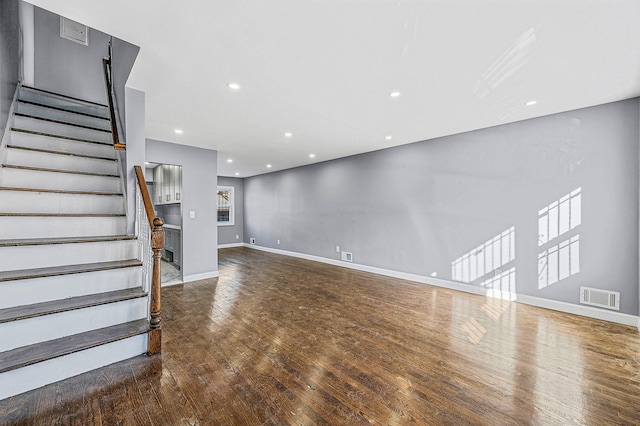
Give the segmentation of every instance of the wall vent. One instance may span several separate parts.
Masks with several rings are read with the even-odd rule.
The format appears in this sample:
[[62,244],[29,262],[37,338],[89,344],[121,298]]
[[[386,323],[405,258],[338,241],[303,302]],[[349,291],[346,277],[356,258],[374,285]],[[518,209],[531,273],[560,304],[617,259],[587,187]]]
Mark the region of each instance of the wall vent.
[[343,251],[341,253],[341,259],[342,261],[351,262],[353,261],[353,256],[351,252],[347,252]]
[[60,19],[60,35],[61,37],[84,45],[88,45],[88,29],[86,25],[80,23],[61,16]]
[[620,293],[604,290],[585,287],[580,287],[580,303],[595,306],[616,310],[619,310],[620,297]]
[[250,244],[256,244],[256,239],[254,238],[250,238]]

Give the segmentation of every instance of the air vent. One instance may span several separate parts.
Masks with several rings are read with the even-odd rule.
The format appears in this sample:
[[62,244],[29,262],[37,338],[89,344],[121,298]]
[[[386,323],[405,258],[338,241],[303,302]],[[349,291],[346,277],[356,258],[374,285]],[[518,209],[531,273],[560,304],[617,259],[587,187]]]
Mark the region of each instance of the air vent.
[[343,251],[341,253],[341,260],[344,261],[348,262],[352,262],[352,256],[353,256],[351,252],[347,252]]
[[84,45],[88,45],[88,30],[87,26],[78,22],[69,19],[64,17],[60,17],[60,35],[61,37]]
[[595,306],[616,310],[619,310],[620,296],[620,292],[615,292],[585,287],[580,287],[580,303]]

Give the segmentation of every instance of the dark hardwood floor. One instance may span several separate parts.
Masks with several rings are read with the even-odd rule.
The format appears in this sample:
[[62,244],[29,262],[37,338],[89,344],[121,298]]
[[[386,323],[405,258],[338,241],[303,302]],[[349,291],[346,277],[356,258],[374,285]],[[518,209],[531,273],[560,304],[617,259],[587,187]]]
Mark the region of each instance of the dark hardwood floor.
[[220,278],[163,288],[163,353],[152,357],[142,356],[0,401],[0,425],[34,425],[207,425],[480,424],[608,425],[615,424],[640,424],[640,335],[635,328],[326,265],[242,248],[220,250]]

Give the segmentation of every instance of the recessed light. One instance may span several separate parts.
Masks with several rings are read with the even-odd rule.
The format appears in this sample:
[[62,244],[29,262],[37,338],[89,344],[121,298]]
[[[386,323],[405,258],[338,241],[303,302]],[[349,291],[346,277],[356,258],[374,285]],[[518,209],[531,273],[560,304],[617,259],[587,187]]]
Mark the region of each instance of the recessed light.
[[183,134],[183,130],[181,129],[176,129],[173,131],[177,134]]
[[534,100],[533,100],[528,102],[527,101],[526,106],[531,106],[536,104],[538,102]]
[[235,176],[239,176],[240,174],[241,173],[237,172],[236,171]]
[[389,93],[389,96],[393,98],[399,97],[400,96],[400,92],[396,91]]
[[231,90],[236,90],[240,89],[240,84],[231,82],[227,84],[228,88],[233,89]]
[[233,159],[227,159],[227,161],[226,159],[227,163],[232,163],[233,161]]
[[146,165],[150,165],[152,163],[148,162],[143,163]]
[[389,135],[385,137],[385,140],[392,140],[392,136]]
[[292,137],[292,133],[288,132],[284,134],[285,137],[290,138]]
[[315,154],[311,153],[313,154],[309,154],[310,159],[311,158],[315,158]]
[[267,164],[266,166],[267,168],[271,168],[273,166],[271,164]]

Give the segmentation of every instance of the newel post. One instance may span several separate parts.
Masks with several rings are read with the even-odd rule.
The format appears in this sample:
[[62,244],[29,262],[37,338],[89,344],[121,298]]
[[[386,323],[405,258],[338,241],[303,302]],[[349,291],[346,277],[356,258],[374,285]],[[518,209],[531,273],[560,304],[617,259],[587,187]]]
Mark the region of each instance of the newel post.
[[149,344],[148,355],[156,354],[161,352],[161,320],[160,316],[161,306],[161,252],[165,243],[165,234],[163,228],[164,222],[162,218],[156,217],[153,221],[153,227],[151,239],[151,245],[153,252],[153,264],[151,290],[150,315],[151,317],[150,321]]

